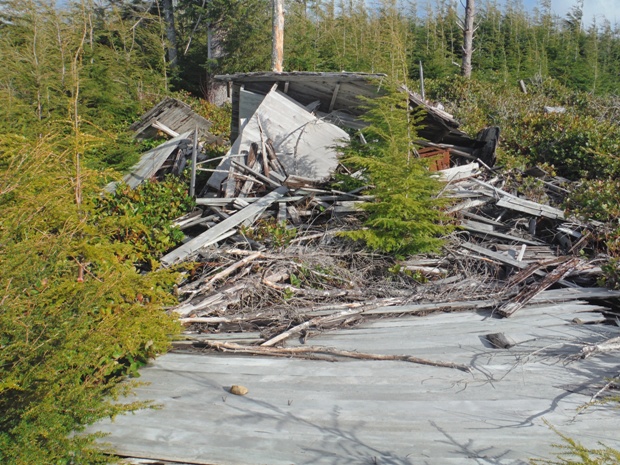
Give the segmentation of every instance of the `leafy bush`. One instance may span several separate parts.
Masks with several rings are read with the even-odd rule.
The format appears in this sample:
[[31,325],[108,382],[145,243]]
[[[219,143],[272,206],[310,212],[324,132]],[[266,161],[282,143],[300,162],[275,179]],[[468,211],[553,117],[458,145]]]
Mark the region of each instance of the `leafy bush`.
[[603,251],[611,257],[609,261],[601,266],[604,275],[601,283],[611,288],[620,288],[620,181],[616,179],[596,179],[583,181],[569,196],[566,200],[565,207],[570,213],[587,220],[594,220],[604,222],[607,226],[599,228],[596,231],[599,241],[604,247]]
[[[143,404],[115,405],[113,399],[125,390],[117,384],[123,375],[133,373],[151,357],[168,349],[170,335],[179,331],[177,323],[162,311],[162,306],[175,303],[171,290],[177,279],[176,273],[164,270],[142,275],[133,265],[134,245],[116,240],[130,230],[146,231],[160,227],[161,218],[147,226],[142,221],[148,217],[127,209],[122,217],[102,217],[91,199],[99,196],[100,175],[86,170],[80,172],[80,184],[76,184],[76,172],[71,152],[55,152],[57,144],[52,135],[29,143],[21,137],[0,136],[0,242],[0,409],[0,462],[4,464],[40,464],[99,463],[106,459],[90,445],[94,438],[71,434],[97,419],[137,408]],[[154,254],[155,250],[145,249],[141,254]],[[79,193],[83,201],[76,202]]]
[[280,223],[274,218],[267,218],[269,219],[259,220],[256,224],[251,227],[246,227],[242,226],[239,232],[249,239],[261,242],[268,242],[271,247],[278,248],[288,246],[292,240],[297,236],[297,228],[289,228],[285,222]]
[[220,107],[203,99],[199,99],[198,102],[193,105],[193,109],[199,114],[208,120],[212,123],[210,130],[211,133],[217,136],[222,136],[227,139],[230,139],[230,134],[232,111],[232,107],[230,104],[226,104]]
[[409,114],[407,95],[394,90],[386,96],[373,101],[365,118],[371,125],[364,130],[367,145],[354,140],[346,151],[344,162],[366,170],[376,201],[363,206],[369,215],[365,223],[367,228],[347,233],[350,238],[364,241],[370,248],[400,255],[437,250],[443,241],[439,238],[450,230],[447,219],[439,208],[442,202],[437,197],[441,184],[429,171],[426,161],[415,156],[411,142],[415,137],[417,119]]
[[126,258],[135,263],[149,261],[152,269],[157,267],[155,260],[163,253],[181,242],[185,235],[177,228],[172,226],[171,221],[186,213],[194,206],[194,202],[188,193],[187,182],[177,177],[169,176],[162,182],[145,182],[136,189],[132,189],[126,185],[119,185],[115,193],[98,199],[96,203],[97,207],[95,211],[97,223],[103,225],[116,225],[116,232],[110,238],[113,242],[131,245],[131,255]]
[[594,179],[601,179],[620,176],[620,161],[617,156],[620,152],[620,134],[617,125],[604,121],[600,121],[590,116],[579,116],[572,113],[524,116],[513,139],[505,141],[504,148],[519,157],[523,157],[532,165],[545,163],[553,166],[558,175],[574,180],[583,178]]
[[[456,118],[462,121],[464,130],[474,135],[483,126],[498,125],[502,130],[502,138],[498,153],[499,162],[524,168],[535,165],[545,165],[553,168],[558,175],[574,180],[583,178],[604,179],[610,176],[620,178],[620,124],[613,110],[614,102],[594,97],[589,94],[569,89],[551,79],[530,82],[528,95],[523,94],[516,84],[499,83],[495,84],[456,77],[448,80],[428,81],[427,88],[431,98],[446,103],[448,111],[453,112]],[[544,114],[543,106],[563,106],[568,110],[562,114]]]

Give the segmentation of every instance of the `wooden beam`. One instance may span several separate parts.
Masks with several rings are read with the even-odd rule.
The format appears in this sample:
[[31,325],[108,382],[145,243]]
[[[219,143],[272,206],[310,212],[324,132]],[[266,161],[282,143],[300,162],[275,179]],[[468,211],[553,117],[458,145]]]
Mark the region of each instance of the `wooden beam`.
[[563,211],[547,205],[543,205],[532,201],[514,197],[503,196],[496,204],[499,207],[506,208],[539,217],[541,216],[553,219],[564,219],[565,217]]
[[461,227],[466,230],[470,232],[484,237],[489,236],[497,238],[529,245],[544,245],[544,243],[539,241],[534,241],[506,234],[501,233],[483,228],[478,225],[474,224],[476,222],[469,222],[469,224],[462,224]]
[[335,105],[336,100],[340,89],[341,84],[339,83],[337,83],[334,89],[330,103],[328,111],[328,113],[332,112]]
[[190,182],[189,196],[193,198],[195,197],[196,173],[197,160],[198,144],[198,129],[197,126],[194,132],[194,137],[192,151],[191,177]]
[[557,268],[546,275],[543,280],[535,285],[526,287],[514,298],[497,308],[496,312],[505,317],[508,317],[512,315],[530,301],[534,297],[539,294],[571,272],[581,261],[577,258],[573,258],[561,264]]
[[273,187],[279,187],[282,185],[255,170],[252,169],[235,161],[231,161],[231,165],[237,168],[250,174],[260,180]]

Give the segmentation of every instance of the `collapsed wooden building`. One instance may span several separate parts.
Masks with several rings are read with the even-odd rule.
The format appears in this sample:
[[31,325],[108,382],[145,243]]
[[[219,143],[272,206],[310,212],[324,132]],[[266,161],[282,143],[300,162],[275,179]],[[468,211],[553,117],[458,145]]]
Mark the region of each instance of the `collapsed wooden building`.
[[[444,183],[441,195],[451,201],[446,210],[456,225],[441,254],[412,256],[402,260],[357,248],[338,234],[361,226],[362,204],[374,201],[367,186],[345,191],[325,182],[340,168],[337,149],[349,136],[346,130],[364,128],[362,96],[372,98],[382,95],[382,75],[353,73],[252,73],[217,77],[230,85],[233,109],[231,148],[221,160],[201,160],[199,131],[179,133],[153,120],[150,124],[174,137],[144,157],[132,179],[144,179],[190,164],[194,170],[190,188],[197,193],[196,210],[175,222],[188,235],[183,244],[160,259],[164,267],[192,261],[191,270],[175,290],[181,303],[167,310],[185,325],[183,340],[174,341],[174,351],[145,371],[147,379],[159,386],[139,393],[145,399],[152,395],[165,409],[103,425],[117,451],[137,464],[153,459],[195,464],[294,463],[309,451],[305,437],[320,445],[307,463],[413,463],[408,457],[440,457],[452,463],[505,463],[524,463],[529,457],[547,455],[549,430],[544,423],[546,417],[582,434],[578,424],[591,432],[590,441],[610,438],[611,414],[600,410],[577,421],[571,410],[618,392],[617,360],[610,355],[620,348],[619,307],[620,292],[598,286],[605,257],[598,254],[598,237],[607,225],[568,217],[559,207],[574,184],[536,167],[525,172],[494,168],[499,128],[485,128],[474,138],[460,131],[457,120],[408,91],[411,110],[424,109],[420,154],[446,154],[435,175]],[[250,457],[243,446],[247,438],[270,441]],[[358,424],[370,401],[384,407],[374,410],[377,421]],[[205,186],[195,186],[195,173],[202,168],[211,174]],[[411,425],[415,425],[420,451],[409,451]],[[240,399],[226,397],[236,383],[247,385]],[[419,371],[406,370],[397,363],[415,364]],[[279,434],[284,426],[295,433],[292,438]],[[234,425],[234,431],[218,426],[215,420]],[[349,360],[336,369],[330,362]],[[205,360],[217,370],[204,369]],[[472,420],[482,432],[471,430]]]

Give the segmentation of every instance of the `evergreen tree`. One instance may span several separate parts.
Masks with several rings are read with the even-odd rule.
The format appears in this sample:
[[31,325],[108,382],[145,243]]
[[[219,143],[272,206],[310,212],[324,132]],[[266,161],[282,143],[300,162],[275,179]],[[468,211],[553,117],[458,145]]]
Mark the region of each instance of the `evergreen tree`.
[[412,142],[415,138],[417,118],[409,114],[408,94],[393,89],[384,97],[374,100],[365,118],[371,125],[364,130],[367,145],[355,141],[347,152],[345,162],[365,169],[373,186],[372,193],[376,198],[375,202],[364,205],[369,217],[365,222],[366,228],[346,234],[353,239],[361,240],[370,248],[400,255],[438,250],[442,242],[440,238],[450,230],[447,219],[439,208],[442,202],[436,197],[442,185],[429,171],[425,161],[417,157]]

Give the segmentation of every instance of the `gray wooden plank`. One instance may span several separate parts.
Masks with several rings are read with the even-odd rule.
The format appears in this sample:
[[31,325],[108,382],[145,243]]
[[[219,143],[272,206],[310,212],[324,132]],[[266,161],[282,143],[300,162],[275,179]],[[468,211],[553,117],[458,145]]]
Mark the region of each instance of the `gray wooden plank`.
[[512,242],[516,242],[529,245],[543,245],[544,243],[540,241],[535,240],[531,240],[490,230],[485,227],[482,228],[472,224],[474,222],[470,222],[459,225],[460,227],[467,231],[478,235],[485,238],[488,236],[497,238]]
[[[146,180],[151,178],[161,167],[172,153],[183,144],[189,144],[192,131],[188,131],[165,142],[143,154],[137,164],[132,167],[130,172],[123,177],[123,181],[133,189]],[[114,192],[116,188],[117,183],[113,182],[107,185],[105,190],[109,192]]]
[[265,209],[279,198],[283,197],[288,190],[286,187],[279,187],[256,202],[247,206],[235,214],[224,220],[195,238],[179,247],[161,258],[160,262],[165,266],[169,266],[184,259],[204,246],[208,243],[222,237],[235,227],[247,220],[261,214]]
[[502,208],[506,208],[529,214],[536,216],[542,216],[553,219],[564,219],[564,211],[545,205],[519,198],[514,197],[504,196],[498,201],[496,205]]

